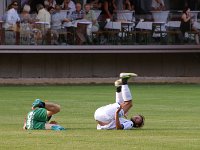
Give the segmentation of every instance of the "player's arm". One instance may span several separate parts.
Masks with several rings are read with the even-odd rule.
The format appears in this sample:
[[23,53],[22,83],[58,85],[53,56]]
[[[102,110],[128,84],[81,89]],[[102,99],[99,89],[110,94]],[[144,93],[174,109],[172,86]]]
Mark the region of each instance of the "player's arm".
[[120,104],[119,110],[118,108],[117,111],[115,113],[115,117],[116,129],[118,130],[123,129],[123,125],[120,124],[119,117],[119,113],[122,108]]
[[26,125],[26,117],[24,118],[24,122],[23,129],[26,130],[27,130]]

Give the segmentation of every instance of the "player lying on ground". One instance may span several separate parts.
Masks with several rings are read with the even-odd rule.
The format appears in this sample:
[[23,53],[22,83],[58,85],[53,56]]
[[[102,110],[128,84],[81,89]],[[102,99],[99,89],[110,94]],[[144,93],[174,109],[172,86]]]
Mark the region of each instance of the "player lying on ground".
[[52,121],[49,124],[49,121],[53,115],[59,112],[60,110],[60,106],[57,104],[52,103],[48,102],[44,102],[39,99],[37,99],[33,102],[32,107],[32,111],[30,111],[25,119],[23,129],[30,130],[46,130],[50,129],[55,130],[63,130],[65,129],[61,126],[56,123],[58,122]]
[[97,122],[97,128],[98,130],[105,129],[123,129],[125,130],[135,128],[139,128],[143,126],[144,124],[144,117],[141,115],[132,116],[130,120],[125,119],[125,118],[129,110],[132,106],[132,96],[129,88],[127,82],[130,77],[137,76],[136,74],[132,73],[121,73],[120,76],[122,78],[116,81],[115,80],[116,92],[116,103],[107,105],[99,108],[95,111],[94,117]]

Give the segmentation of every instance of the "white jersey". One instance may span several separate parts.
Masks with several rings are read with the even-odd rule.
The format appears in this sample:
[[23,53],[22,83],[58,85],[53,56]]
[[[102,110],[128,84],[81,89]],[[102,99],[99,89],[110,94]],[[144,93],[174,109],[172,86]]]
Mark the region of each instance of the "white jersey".
[[[97,109],[94,115],[95,120],[98,121],[102,122],[108,124],[104,126],[97,125],[97,129],[114,129],[116,128],[115,119],[115,113],[120,106],[118,103],[113,103],[115,104],[110,104],[99,108]],[[125,129],[129,129],[133,128],[133,122],[129,120],[123,118],[119,118],[120,124],[122,124],[124,130]],[[119,113],[119,117],[123,117],[124,115],[124,113],[123,108]]]
[[[112,104],[108,104],[110,105],[103,106],[97,109],[94,115],[95,120],[101,121],[101,122],[105,123],[109,123],[113,120],[115,119],[115,113],[120,106],[118,103],[114,103]],[[119,113],[119,117],[125,116],[124,115],[124,113],[123,108]]]
[[[122,129],[124,130],[128,130],[133,128],[133,122],[129,120],[123,118],[119,118],[120,124],[122,125]],[[116,129],[116,124],[114,119],[113,121],[112,121],[107,125],[102,126],[98,124],[97,127],[98,130],[103,130]]]

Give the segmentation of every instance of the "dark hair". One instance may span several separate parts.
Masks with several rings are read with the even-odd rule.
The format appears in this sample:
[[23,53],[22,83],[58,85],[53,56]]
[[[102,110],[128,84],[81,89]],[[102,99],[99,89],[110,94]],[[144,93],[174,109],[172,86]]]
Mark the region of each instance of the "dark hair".
[[140,116],[142,120],[141,121],[140,123],[136,124],[134,120],[132,119],[134,118],[129,119],[134,123],[134,127],[136,128],[140,128],[144,126],[145,117],[144,116],[139,114],[138,116]]
[[11,5],[16,5],[17,4],[18,6],[18,0],[17,2],[16,0],[12,2]]
[[191,8],[188,7],[186,7],[183,9],[183,13],[186,13],[187,10]]
[[37,11],[38,11],[44,8],[45,7],[41,4],[37,4],[36,7]]

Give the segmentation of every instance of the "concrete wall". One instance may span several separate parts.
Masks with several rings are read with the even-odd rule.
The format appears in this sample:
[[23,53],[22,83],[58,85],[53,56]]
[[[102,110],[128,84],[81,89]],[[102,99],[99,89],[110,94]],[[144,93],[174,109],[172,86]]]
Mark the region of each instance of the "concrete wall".
[[198,53],[187,54],[183,53],[184,54],[0,54],[0,78],[94,78],[98,78],[117,77],[120,72],[134,72],[138,73],[142,77],[200,77],[200,54]]

